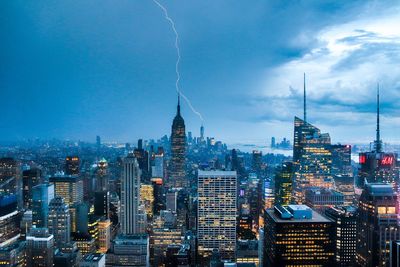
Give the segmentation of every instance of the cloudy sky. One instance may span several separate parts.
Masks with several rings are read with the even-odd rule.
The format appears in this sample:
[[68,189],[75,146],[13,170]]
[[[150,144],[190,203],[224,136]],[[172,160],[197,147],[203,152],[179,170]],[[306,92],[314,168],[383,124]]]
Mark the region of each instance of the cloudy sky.
[[[329,132],[334,142],[368,142],[374,140],[376,83],[381,86],[382,137],[385,142],[399,142],[400,114],[398,110],[400,93],[400,1],[264,1],[219,1],[159,0],[168,10],[180,35],[181,65],[181,88],[204,118],[206,134],[231,143],[269,142],[271,136],[292,138],[294,115],[302,116],[302,100],[303,72],[307,74],[308,106],[308,120],[325,132]],[[157,138],[170,132],[170,125],[176,110],[174,33],[159,7],[152,0],[118,0],[46,1],[4,0],[0,2],[0,113],[0,140],[54,137],[94,141],[96,135],[101,135],[103,140],[132,141],[138,138]],[[184,102],[182,110],[188,130],[197,134],[201,121]]]

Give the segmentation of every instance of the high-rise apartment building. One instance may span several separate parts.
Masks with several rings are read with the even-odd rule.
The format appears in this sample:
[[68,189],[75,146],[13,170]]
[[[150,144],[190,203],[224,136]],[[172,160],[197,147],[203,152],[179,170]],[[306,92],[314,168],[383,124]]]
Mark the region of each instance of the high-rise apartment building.
[[234,259],[236,250],[236,226],[237,206],[236,202],[237,196],[237,175],[235,171],[204,171],[198,170],[198,177],[198,252],[202,262],[211,256],[213,250],[218,249],[223,259]]

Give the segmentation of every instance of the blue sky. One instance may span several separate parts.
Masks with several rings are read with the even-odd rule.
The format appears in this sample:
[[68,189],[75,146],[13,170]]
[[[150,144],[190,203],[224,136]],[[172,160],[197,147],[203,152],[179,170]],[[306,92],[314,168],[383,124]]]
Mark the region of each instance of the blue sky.
[[[271,136],[292,138],[294,115],[302,116],[302,83],[303,71],[307,73],[309,121],[330,134],[334,142],[368,142],[373,140],[375,132],[375,91],[377,82],[381,83],[382,115],[382,138],[387,142],[400,142],[397,134],[400,124],[399,104],[400,88],[400,1],[217,1],[159,0],[168,9],[180,35],[181,63],[181,88],[204,117],[206,134],[228,142],[269,142]],[[0,113],[0,140],[53,137],[94,141],[96,134],[109,141],[132,141],[138,138],[157,138],[168,132],[176,109],[174,35],[161,10],[151,0],[135,1],[129,0],[35,1],[7,0],[0,2]],[[201,122],[184,103],[182,110],[188,130],[197,134]]]

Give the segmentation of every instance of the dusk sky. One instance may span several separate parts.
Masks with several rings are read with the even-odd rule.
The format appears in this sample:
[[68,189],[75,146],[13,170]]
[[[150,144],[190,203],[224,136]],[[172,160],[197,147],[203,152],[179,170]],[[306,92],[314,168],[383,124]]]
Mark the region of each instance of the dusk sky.
[[[325,132],[329,132],[333,142],[369,142],[375,138],[376,83],[381,83],[381,135],[384,142],[399,142],[400,114],[400,1],[218,1],[158,0],[167,8],[180,36],[181,63],[180,68],[182,90],[205,119],[206,134],[228,143],[269,143],[271,136],[293,138],[293,117],[302,115],[303,72],[307,74],[308,106],[308,120]],[[174,46],[175,36],[161,9],[151,0],[116,0],[44,1],[0,0],[0,97],[1,101],[0,140],[19,140],[27,138],[53,138],[95,141],[95,136],[100,135],[104,141],[133,141],[139,138],[157,138],[170,133],[172,120],[176,112],[175,69],[176,51]],[[183,102],[182,113],[188,131],[199,134],[200,120]]]

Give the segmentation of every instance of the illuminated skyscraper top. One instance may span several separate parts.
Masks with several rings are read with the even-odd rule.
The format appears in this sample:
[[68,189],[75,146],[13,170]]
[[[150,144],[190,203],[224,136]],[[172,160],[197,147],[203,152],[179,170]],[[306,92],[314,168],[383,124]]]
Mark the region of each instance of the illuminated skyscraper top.
[[180,98],[178,94],[177,113],[173,121],[171,133],[171,166],[170,173],[167,186],[172,187],[187,187],[187,182],[185,172],[185,161],[186,145],[185,124],[180,112]]

